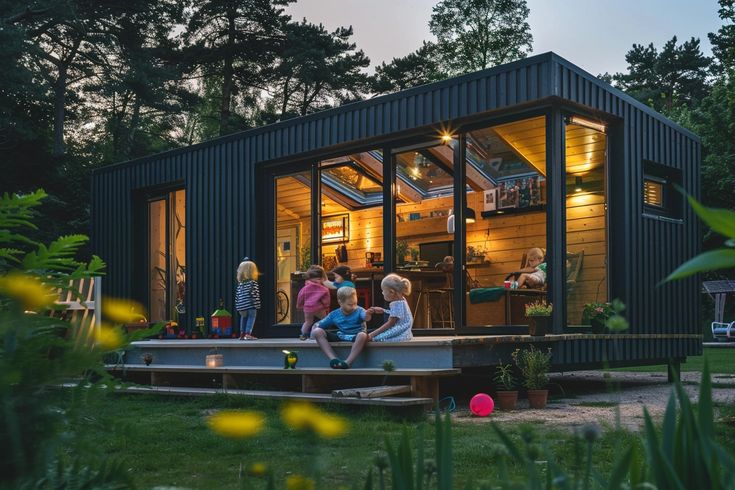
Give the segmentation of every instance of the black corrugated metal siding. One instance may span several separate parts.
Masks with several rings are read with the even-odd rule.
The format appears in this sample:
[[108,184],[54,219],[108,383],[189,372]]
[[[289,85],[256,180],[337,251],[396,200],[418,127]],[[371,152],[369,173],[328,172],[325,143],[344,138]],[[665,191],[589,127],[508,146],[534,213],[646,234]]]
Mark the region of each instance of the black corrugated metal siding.
[[187,193],[187,305],[189,316],[206,315],[213,310],[220,296],[231,310],[235,268],[240,258],[247,254],[257,259],[256,242],[263,230],[255,230],[255,212],[265,212],[256,201],[255,164],[370,139],[382,139],[455,120],[548,97],[550,93],[551,56],[542,55],[497,68],[299,118],[130,162],[109,166],[96,171],[93,180],[93,248],[108,264],[105,293],[129,298],[137,286],[133,286],[132,199],[133,191],[183,180]]
[[561,98],[622,119],[622,151],[614,153],[608,164],[619,169],[612,169],[613,178],[610,191],[611,213],[618,213],[616,225],[610,232],[611,263],[608,269],[619,273],[612,276],[611,292],[626,303],[632,333],[701,333],[699,323],[698,278],[694,277],[684,280],[658,285],[668,274],[681,264],[699,252],[698,220],[688,204],[684,205],[683,220],[663,220],[644,216],[642,196],[644,159],[682,170],[683,188],[691,195],[699,197],[700,144],[697,137],[626,95],[555,55],[556,94]]
[[375,144],[430,131],[448,123],[454,127],[499,111],[557,100],[619,118],[618,141],[612,151],[611,168],[611,289],[628,304],[633,333],[698,333],[697,290],[696,278],[656,288],[656,283],[679,264],[699,251],[697,224],[691,211],[686,208],[683,224],[652,220],[642,216],[642,163],[645,158],[682,169],[685,189],[697,197],[699,186],[699,142],[695,136],[551,52],[495,68],[256,129],[142,159],[106,167],[94,172],[92,188],[92,249],[109,263],[104,293],[128,297],[145,285],[133,284],[133,194],[136,190],[182,181],[187,193],[187,305],[189,317],[209,314],[221,296],[231,310],[235,267],[245,253],[258,260],[257,247],[264,242],[264,230],[256,229],[256,213],[267,213],[255,198],[264,185],[255,181],[255,165],[276,160],[287,162],[325,152]]

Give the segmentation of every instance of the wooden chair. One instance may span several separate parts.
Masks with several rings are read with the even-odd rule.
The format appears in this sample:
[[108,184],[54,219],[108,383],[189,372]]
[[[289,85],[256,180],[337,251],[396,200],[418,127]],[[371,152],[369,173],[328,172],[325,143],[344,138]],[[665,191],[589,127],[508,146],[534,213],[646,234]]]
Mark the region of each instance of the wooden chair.
[[54,302],[65,307],[60,310],[51,310],[48,315],[59,317],[80,327],[75,330],[75,344],[79,346],[84,345],[91,345],[94,341],[101,323],[99,309],[101,302],[101,277],[96,277],[79,279],[70,281],[67,288],[58,290],[59,298]]

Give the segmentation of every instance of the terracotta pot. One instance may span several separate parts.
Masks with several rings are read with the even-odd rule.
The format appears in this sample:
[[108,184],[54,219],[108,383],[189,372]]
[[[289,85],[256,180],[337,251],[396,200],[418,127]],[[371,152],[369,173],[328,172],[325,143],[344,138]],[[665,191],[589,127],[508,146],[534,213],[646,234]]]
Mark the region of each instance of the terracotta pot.
[[518,395],[518,391],[497,391],[497,400],[498,408],[504,411],[508,411],[515,410],[517,402]]
[[548,390],[544,389],[545,390],[528,390],[527,392],[530,408],[535,409],[542,409],[546,407],[548,396]]
[[534,336],[545,336],[548,330],[548,326],[550,321],[550,316],[528,316],[529,324],[529,335]]

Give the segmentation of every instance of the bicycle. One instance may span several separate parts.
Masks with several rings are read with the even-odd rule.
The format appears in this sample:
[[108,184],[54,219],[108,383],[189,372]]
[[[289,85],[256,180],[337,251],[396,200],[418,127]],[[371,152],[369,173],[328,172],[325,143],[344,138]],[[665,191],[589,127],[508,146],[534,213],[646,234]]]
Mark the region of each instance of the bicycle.
[[278,289],[276,293],[275,309],[276,317],[276,323],[280,323],[284,321],[288,316],[289,312],[289,299],[287,293],[282,289]]

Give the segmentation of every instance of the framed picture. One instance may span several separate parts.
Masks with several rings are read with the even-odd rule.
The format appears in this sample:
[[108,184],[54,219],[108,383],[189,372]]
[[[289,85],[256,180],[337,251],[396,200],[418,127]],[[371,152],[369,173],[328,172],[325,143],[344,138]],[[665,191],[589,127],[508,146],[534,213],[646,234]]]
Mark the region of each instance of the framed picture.
[[492,189],[484,190],[483,195],[483,211],[495,211],[497,208],[497,188]]
[[322,235],[322,243],[345,242],[349,240],[349,214],[339,214],[330,216],[322,217],[321,225]]
[[519,189],[513,184],[509,182],[507,183],[501,182],[498,189],[497,209],[514,208],[519,207]]

